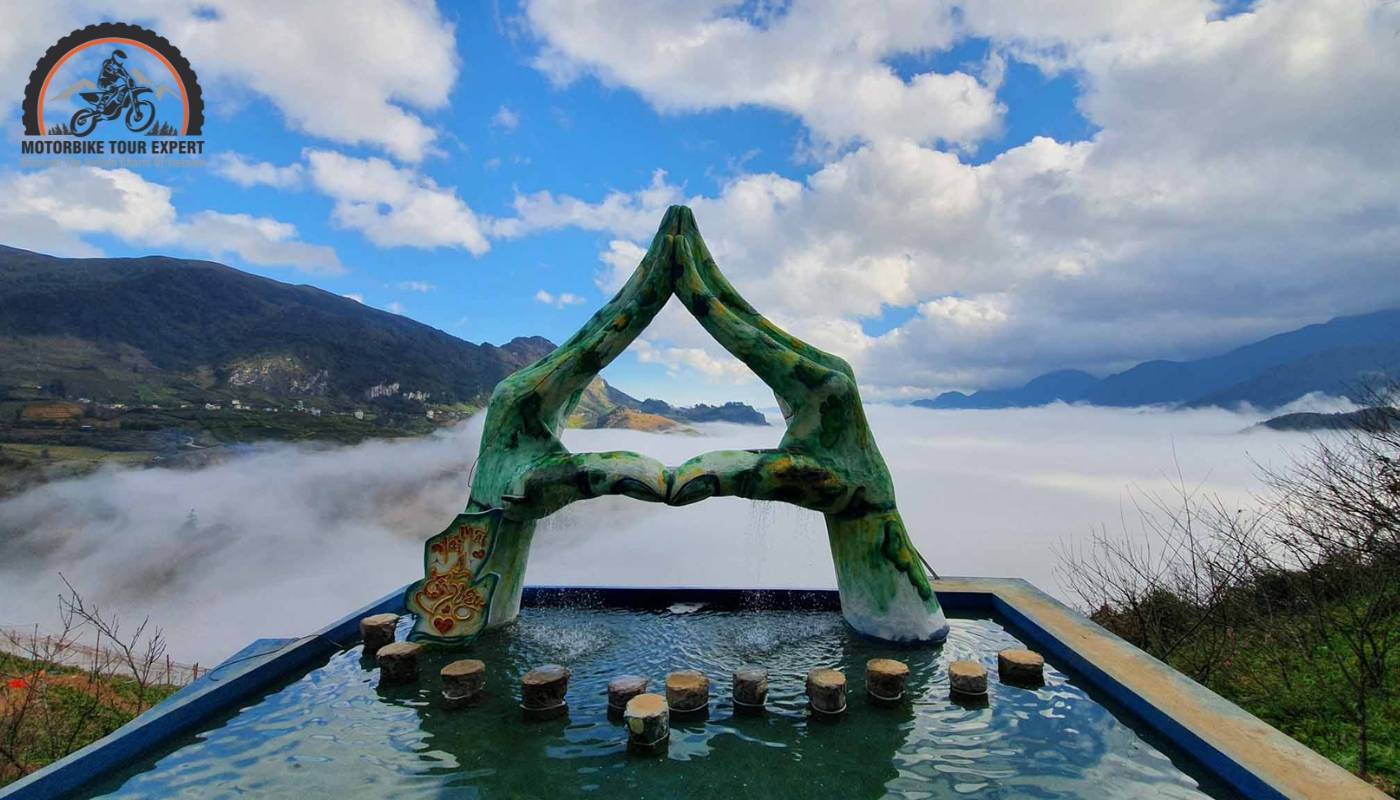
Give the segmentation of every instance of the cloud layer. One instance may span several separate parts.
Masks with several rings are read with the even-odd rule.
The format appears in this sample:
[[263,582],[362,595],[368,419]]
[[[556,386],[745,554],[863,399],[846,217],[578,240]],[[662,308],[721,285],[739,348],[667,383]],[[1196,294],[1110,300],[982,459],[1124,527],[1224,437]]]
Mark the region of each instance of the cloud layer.
[[[134,621],[147,614],[170,635],[174,658],[209,664],[261,636],[302,636],[419,576],[423,543],[465,505],[480,432],[478,417],[436,437],[318,449],[284,445],[258,446],[200,470],[115,470],[40,487],[0,504],[0,626],[52,625],[60,571],[93,602]],[[942,574],[1018,576],[1058,594],[1052,548],[1103,523],[1116,530],[1130,491],[1166,491],[1179,464],[1188,484],[1209,478],[1208,488],[1232,503],[1247,503],[1257,463],[1277,463],[1310,437],[1264,430],[1239,434],[1258,417],[1217,410],[1144,413],[1134,410],[1057,407],[991,412],[943,412],[872,405],[868,416],[895,479],[903,517],[921,551]],[[677,509],[613,497],[577,504],[541,523],[526,579],[532,584],[637,585],[640,562],[650,585],[767,586],[834,586],[834,574],[821,515],[788,506],[722,499]],[[634,449],[675,465],[705,450],[775,446],[782,428],[714,425],[700,438],[618,430],[568,430],[564,441],[576,451]]]

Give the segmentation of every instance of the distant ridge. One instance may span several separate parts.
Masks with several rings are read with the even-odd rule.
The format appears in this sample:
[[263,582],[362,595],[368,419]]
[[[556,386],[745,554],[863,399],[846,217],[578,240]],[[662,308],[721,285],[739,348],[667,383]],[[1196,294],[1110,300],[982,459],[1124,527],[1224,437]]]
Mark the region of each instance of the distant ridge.
[[1313,391],[1365,402],[1368,388],[1400,374],[1400,308],[1340,318],[1272,336],[1213,357],[1190,361],[1152,360],[1100,379],[1078,370],[1061,370],[1042,375],[1017,388],[985,390],[967,394],[952,391],[913,403],[917,406],[938,409],[984,409],[1034,407],[1057,401],[1116,407],[1155,405],[1232,407],[1246,403],[1262,409],[1277,408]]
[[1280,431],[1306,432],[1359,430],[1364,431],[1382,431],[1400,427],[1400,409],[1385,407],[1370,407],[1351,412],[1325,413],[1304,412],[1287,414],[1269,419],[1259,423],[1254,427],[1264,427]]
[[931,400],[916,401],[915,405],[933,408],[960,409],[987,409],[1043,405],[1069,397],[1079,396],[1098,381],[1091,374],[1077,370],[1062,370],[1041,375],[1019,388],[999,390],[983,390],[970,395],[955,391],[946,392]]

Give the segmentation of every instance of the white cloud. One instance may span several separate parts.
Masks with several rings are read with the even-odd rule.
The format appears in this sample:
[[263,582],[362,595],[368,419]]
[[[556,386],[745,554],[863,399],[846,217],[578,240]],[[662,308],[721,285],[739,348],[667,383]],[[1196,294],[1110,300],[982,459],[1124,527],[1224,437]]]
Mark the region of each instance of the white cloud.
[[429,293],[437,289],[437,285],[424,281],[404,281],[396,284],[399,289],[421,293]]
[[171,202],[171,190],[128,170],[63,165],[21,173],[0,173],[0,192],[8,201],[0,210],[0,238],[10,244],[60,255],[91,256],[101,252],[82,237],[89,234],[108,234],[131,244],[180,249],[218,258],[235,256],[250,264],[262,266],[288,266],[307,273],[335,275],[345,271],[332,248],[299,241],[295,226],[271,218],[206,210],[186,215],[179,214]]
[[236,152],[224,152],[211,159],[211,169],[217,174],[245,188],[262,185],[284,190],[300,189],[303,184],[305,175],[304,167],[298,162],[285,166],[278,166],[267,162],[253,161]]
[[599,256],[607,268],[595,275],[595,284],[605,293],[611,294],[620,290],[645,255],[646,249],[633,242],[619,239],[615,239],[609,242],[608,249]]
[[[733,6],[709,3],[631,15],[625,32],[608,30],[548,1],[530,5],[530,21],[544,43],[538,65],[560,81],[585,72],[637,92],[663,112],[751,103],[797,113],[815,136],[864,142],[836,153],[801,182],[774,174],[741,174],[712,194],[688,196],[659,172],[649,185],[587,201],[544,191],[516,197],[517,219],[496,224],[503,236],[569,225],[610,234],[598,285],[615,288],[634,266],[666,203],[689,203],[725,272],[755,305],[794,332],[851,359],[872,395],[887,396],[1010,383],[1059,366],[1107,371],[1152,357],[1193,357],[1331,316],[1400,305],[1400,283],[1392,279],[1400,238],[1400,153],[1391,140],[1400,123],[1400,4],[1349,0],[1259,0],[1248,12],[1221,18],[1214,3],[1102,2],[1073,5],[1007,1],[972,4],[955,15],[933,2],[901,15],[845,4],[793,7],[764,22],[725,16]],[[895,91],[885,113],[869,113],[858,76],[881,70],[872,54],[935,52],[966,36],[989,37],[996,56],[1071,71],[1082,92],[1077,107],[1099,131],[1090,141],[1031,140],[984,164],[970,164],[945,144],[974,141],[997,123],[993,99],[976,100],[987,113],[946,117],[944,104],[915,101],[911,84]],[[690,323],[667,310],[647,333],[648,347],[720,353]],[[880,336],[866,334],[862,323],[894,309],[912,317]],[[902,100],[958,131],[944,134],[906,121]],[[844,125],[794,99],[806,97],[859,119]],[[774,46],[800,29],[813,34],[806,49]],[[851,27],[816,25],[825,13],[853,20]],[[814,88],[811,75],[848,70]],[[768,75],[745,87],[737,75]]]
[[345,271],[331,248],[298,241],[295,226],[265,217],[256,217],[246,214],[227,214],[203,210],[190,216],[188,220],[177,227],[178,241],[185,246],[204,251],[221,258],[233,254],[250,264],[262,266],[294,265],[301,271],[315,274],[336,275]]
[[543,304],[552,306],[557,309],[561,309],[567,306],[581,304],[586,302],[584,298],[573,293],[566,292],[556,295],[546,290],[542,289],[535,293],[534,299]]
[[925,71],[903,80],[887,63],[896,56],[946,49],[958,33],[948,3],[916,0],[797,4],[770,12],[765,4],[746,16],[733,3],[720,1],[644,5],[618,0],[581,4],[563,0],[534,0],[527,5],[528,22],[545,43],[535,64],[557,83],[570,83],[584,73],[637,91],[663,111],[696,111],[751,105],[771,107],[797,115],[814,135],[833,143],[894,137],[928,143],[939,141],[968,146],[999,129],[1002,110],[995,97],[996,87],[967,72]]
[[[251,162],[236,154],[219,159],[215,167],[219,174],[245,186],[260,183],[288,188],[308,180],[311,186],[335,201],[331,219],[342,227],[360,231],[373,243],[382,247],[410,246],[419,248],[458,247],[480,256],[491,249],[485,230],[509,227],[502,222],[478,217],[452,187],[443,187],[416,169],[397,166],[385,159],[352,157],[336,151],[309,148],[303,151],[303,161],[282,166],[261,162]],[[410,281],[399,284],[399,288],[419,292],[432,291],[433,284]]]
[[492,117],[492,125],[510,131],[516,130],[520,122],[520,117],[518,113],[504,105],[501,105]]
[[405,307],[398,301],[392,301],[385,306],[385,310],[398,315],[403,315],[405,311]]
[[984,328],[997,326],[1007,321],[1007,315],[992,301],[985,299],[970,300],[949,296],[919,305],[919,311],[925,318],[943,321],[956,327]]
[[123,169],[109,170],[92,167],[61,165],[42,170],[9,174],[4,179],[5,210],[8,232],[14,236],[24,236],[24,226],[18,221],[27,220],[40,227],[53,227],[72,234],[105,233],[136,240],[165,237],[174,229],[177,214],[170,201],[171,191],[168,187],[147,181],[136,173]]
[[665,170],[654,170],[650,186],[635,192],[613,191],[598,203],[589,203],[570,196],[556,196],[545,190],[529,195],[517,194],[513,204],[516,214],[513,218],[496,220],[491,227],[492,235],[501,238],[516,238],[530,233],[567,227],[579,227],[587,230],[608,231],[635,238],[649,236],[655,229],[665,208],[681,199],[680,189],[667,183]]
[[[432,151],[439,134],[419,114],[445,108],[459,68],[453,27],[431,2],[420,0],[387,0],[378,3],[346,4],[327,0],[287,3],[280,0],[140,0],[124,7],[125,19],[151,27],[175,43],[194,66],[212,110],[245,95],[268,99],[292,129],[340,144],[373,146],[402,160],[416,162]],[[89,0],[70,3],[26,6],[22,13],[7,14],[6,36],[0,37],[3,96],[17,103],[30,70],[48,46],[71,30],[110,16],[110,5]],[[217,117],[209,123],[211,132],[218,126]]]
[[723,350],[714,352],[698,347],[657,347],[646,339],[638,339],[632,346],[640,363],[664,365],[672,377],[678,377],[682,367],[693,370],[712,382],[746,383],[756,379],[746,366]]
[[335,201],[332,219],[343,227],[358,230],[372,242],[382,247],[407,246],[422,248],[455,247],[466,249],[474,255],[482,255],[490,249],[481,220],[451,187],[441,187],[430,178],[410,169],[398,167],[383,159],[375,158],[362,159],[327,150],[309,150],[305,153],[312,185]]
[[353,300],[358,303],[364,304],[364,298],[362,294],[358,293],[348,293],[341,296]]

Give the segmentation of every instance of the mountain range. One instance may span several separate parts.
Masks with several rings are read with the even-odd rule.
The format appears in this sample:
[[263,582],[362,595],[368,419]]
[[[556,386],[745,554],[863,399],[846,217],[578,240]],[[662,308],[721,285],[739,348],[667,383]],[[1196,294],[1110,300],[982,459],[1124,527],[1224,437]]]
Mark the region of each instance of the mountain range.
[[969,394],[953,391],[913,403],[917,406],[938,409],[991,409],[1041,406],[1056,401],[1118,407],[1157,405],[1186,407],[1251,405],[1261,409],[1275,409],[1314,391],[1363,403],[1373,399],[1369,394],[1382,383],[1400,378],[1400,308],[1340,318],[1275,335],[1212,357],[1185,361],[1151,360],[1102,378],[1077,370],[1060,370],[1040,375],[1020,387],[984,390]]
[[701,404],[690,407],[677,407],[658,399],[639,400],[612,386],[599,376],[586,388],[569,420],[571,426],[589,428],[623,428],[664,432],[694,432],[686,423],[726,422],[730,423],[762,426],[769,424],[763,414],[743,403],[731,402],[716,406]]
[[[227,444],[271,439],[355,442],[369,437],[417,435],[477,412],[502,378],[554,350],[554,343],[539,336],[518,337],[503,345],[468,342],[426,325],[311,286],[286,284],[211,262],[162,257],[63,259],[0,245],[0,471],[39,460],[102,462],[118,456],[131,464],[180,459]],[[742,404],[677,408],[657,399],[637,400],[597,379],[569,424],[683,431],[688,424],[717,420],[766,425],[763,415]]]

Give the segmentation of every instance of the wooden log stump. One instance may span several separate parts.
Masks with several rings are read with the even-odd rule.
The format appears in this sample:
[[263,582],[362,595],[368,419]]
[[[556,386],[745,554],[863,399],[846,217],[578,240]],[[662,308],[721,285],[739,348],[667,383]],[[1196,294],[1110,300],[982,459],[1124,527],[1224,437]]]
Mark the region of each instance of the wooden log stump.
[[465,659],[452,662],[442,668],[440,674],[443,685],[442,696],[445,706],[455,709],[469,705],[479,699],[486,682],[485,664],[481,661],[474,659]]
[[423,648],[420,644],[408,642],[392,642],[379,648],[376,657],[380,672],[379,685],[384,686],[412,683],[418,681],[418,658]]
[[1007,649],[998,653],[998,670],[1000,680],[1005,683],[1021,686],[1038,686],[1044,683],[1044,659],[1039,653],[1026,649]]
[[631,752],[650,755],[665,752],[669,743],[670,717],[667,700],[657,693],[642,693],[631,698],[625,706],[624,717],[628,731],[628,748]]
[[734,708],[737,713],[759,713],[765,708],[768,691],[768,671],[760,666],[746,665],[733,672],[733,684],[732,693]]
[[397,614],[386,613],[368,616],[361,619],[359,623],[360,634],[363,642],[363,656],[367,658],[374,658],[381,647],[393,642],[395,638],[395,633],[399,618]]
[[671,712],[680,715],[697,715],[705,713],[708,709],[709,695],[709,680],[704,674],[696,670],[682,670],[669,673],[666,679],[666,699]]
[[866,687],[868,699],[874,704],[889,707],[901,704],[904,700],[905,686],[910,668],[903,662],[894,659],[876,658],[868,661],[866,665]]
[[987,675],[985,669],[979,662],[960,660],[949,663],[948,670],[951,693],[969,698],[984,697],[987,693]]
[[645,677],[634,675],[620,675],[610,681],[607,688],[608,704],[609,712],[619,714],[623,713],[629,701],[634,697],[646,692],[650,681]]
[[568,711],[565,699],[570,672],[566,667],[555,664],[546,664],[527,672],[521,680],[522,700],[521,706],[526,718],[530,720],[542,720],[558,718],[567,715]]
[[806,691],[810,707],[821,716],[835,716],[845,713],[847,705],[847,684],[845,675],[838,670],[827,668],[815,668],[808,673],[806,684]]

